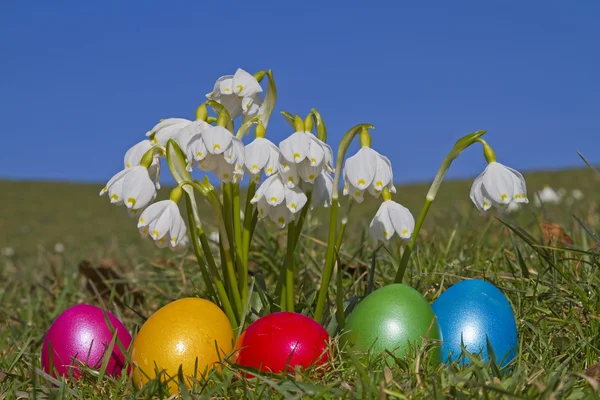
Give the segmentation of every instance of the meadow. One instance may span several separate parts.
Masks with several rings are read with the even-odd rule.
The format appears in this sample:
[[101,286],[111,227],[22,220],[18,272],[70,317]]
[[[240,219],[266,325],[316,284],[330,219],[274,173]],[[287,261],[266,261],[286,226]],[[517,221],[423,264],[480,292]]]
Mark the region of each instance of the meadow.
[[[509,371],[500,371],[494,360],[484,362],[473,359],[469,366],[433,366],[423,362],[420,348],[405,360],[393,362],[380,357],[348,358],[333,345],[333,356],[325,372],[299,371],[288,377],[260,375],[252,381],[240,377],[239,370],[226,362],[221,372],[216,371],[181,398],[353,398],[494,399],[498,398],[585,399],[600,398],[600,241],[593,233],[600,232],[600,180],[592,168],[524,173],[528,186],[529,203],[514,213],[480,215],[468,198],[472,180],[445,181],[426,221],[403,280],[432,302],[450,285],[468,278],[485,279],[499,287],[512,303],[519,334],[518,353]],[[134,222],[121,207],[111,206],[106,198],[97,196],[102,184],[0,181],[0,399],[56,398],[114,399],[119,398],[168,398],[156,384],[137,392],[126,374],[116,380],[89,369],[81,381],[55,380],[40,369],[40,351],[44,336],[55,317],[72,304],[89,303],[104,306],[124,321],[134,337],[146,318],[169,301],[188,296],[204,296],[202,280],[192,252],[180,254],[156,248],[150,240],[140,238]],[[365,292],[392,281],[402,248],[398,241],[374,254],[366,229],[379,204],[373,198],[352,207],[339,265],[330,290],[326,327],[331,335],[337,332],[335,299],[338,290],[342,291],[346,313]],[[327,214],[319,210],[307,220],[296,255],[297,311],[310,314],[325,254]],[[285,233],[259,222],[250,257],[250,272],[255,294],[275,286],[276,274],[285,256]],[[399,186],[396,198],[418,216],[429,183]],[[534,205],[535,192],[547,185],[566,193],[560,204]],[[208,206],[200,211],[208,231],[216,229]],[[270,310],[258,300],[253,310],[259,315]],[[583,198],[572,198],[575,188],[583,193]],[[169,192],[161,189],[162,199]]]

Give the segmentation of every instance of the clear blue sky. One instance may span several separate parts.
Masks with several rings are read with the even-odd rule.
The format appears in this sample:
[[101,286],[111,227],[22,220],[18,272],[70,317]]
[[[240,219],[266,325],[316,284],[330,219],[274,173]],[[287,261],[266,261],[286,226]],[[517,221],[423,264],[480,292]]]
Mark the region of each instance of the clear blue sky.
[[[498,160],[523,171],[584,165],[575,152],[580,149],[594,164],[600,161],[600,2],[596,1],[348,1],[340,2],[318,1],[169,1],[3,1],[0,8],[0,110],[3,144],[0,159],[0,178],[105,182],[121,168],[124,152],[161,118],[177,117],[191,118],[219,76],[234,72],[239,66],[251,72],[273,68],[279,91],[278,107],[267,134],[276,144],[292,132],[278,112],[283,110],[304,115],[315,106],[325,118],[331,146],[337,147],[342,134],[355,123],[374,123],[373,147],[391,158],[397,183],[432,179],[443,157],[459,136],[480,129],[488,129],[487,139],[498,155]],[[479,173],[485,164],[479,148],[467,152],[452,168],[449,177],[471,177]]]

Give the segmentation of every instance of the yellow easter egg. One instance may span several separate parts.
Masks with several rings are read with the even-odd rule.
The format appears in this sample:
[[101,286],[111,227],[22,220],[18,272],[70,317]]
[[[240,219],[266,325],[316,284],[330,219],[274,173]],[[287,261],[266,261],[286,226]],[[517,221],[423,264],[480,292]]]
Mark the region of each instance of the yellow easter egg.
[[[131,359],[133,365],[132,377],[135,384],[140,388],[151,379],[157,378],[157,371],[162,381],[168,382],[170,394],[178,394],[178,370],[181,366],[186,385],[190,388],[194,379],[199,379],[212,368],[216,367],[215,363],[232,354],[234,335],[230,322],[224,313],[216,304],[202,298],[184,298],[169,303],[150,316],[139,331],[132,346]],[[218,346],[220,354],[216,353]]]

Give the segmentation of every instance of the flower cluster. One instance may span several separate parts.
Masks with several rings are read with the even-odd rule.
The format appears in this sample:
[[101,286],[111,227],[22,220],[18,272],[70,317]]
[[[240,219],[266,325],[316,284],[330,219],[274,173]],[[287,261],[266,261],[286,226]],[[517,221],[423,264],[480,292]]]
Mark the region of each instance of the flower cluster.
[[[125,205],[131,216],[139,216],[138,227],[142,236],[150,236],[159,247],[179,248],[187,243],[187,228],[177,205],[180,195],[152,204],[160,187],[160,159],[165,157],[167,144],[174,141],[181,150],[187,172],[191,172],[196,168],[205,172],[212,172],[224,184],[240,184],[246,172],[253,186],[249,205],[255,207],[258,219],[268,218],[281,228],[297,220],[303,208],[330,207],[337,200],[337,179],[343,178],[343,194],[362,204],[366,192],[377,199],[383,195],[381,206],[368,227],[373,240],[387,242],[394,235],[410,241],[415,225],[415,219],[407,208],[391,200],[396,191],[391,161],[371,147],[371,137],[366,126],[350,135],[349,140],[357,134],[360,138],[360,150],[343,161],[347,146],[340,145],[336,167],[332,148],[326,142],[326,135],[312,133],[317,117],[314,111],[303,120],[298,115],[287,118],[294,129],[290,136],[276,144],[265,137],[267,120],[274,106],[261,98],[262,88],[260,82],[265,73],[253,75],[240,68],[234,74],[220,77],[206,96],[208,100],[198,108],[195,120],[180,118],[168,118],[160,121],[146,133],[147,138],[133,145],[124,156],[124,168],[110,179],[99,195],[108,194],[111,203]],[[491,148],[482,139],[476,139],[483,144],[488,165],[484,172],[476,178],[469,195],[479,211],[487,211],[493,206],[500,208],[528,202],[525,181],[520,173],[497,162]],[[255,125],[255,139],[245,146],[242,140],[251,125]],[[236,136],[233,131],[233,120],[241,116],[243,125]],[[207,103],[218,113],[217,117],[208,117]]]

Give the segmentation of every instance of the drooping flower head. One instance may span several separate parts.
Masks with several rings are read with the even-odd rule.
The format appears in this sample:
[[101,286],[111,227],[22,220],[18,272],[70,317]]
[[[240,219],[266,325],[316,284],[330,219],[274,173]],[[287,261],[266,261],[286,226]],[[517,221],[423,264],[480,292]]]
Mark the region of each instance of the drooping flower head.
[[147,132],[146,136],[150,137],[153,144],[166,145],[169,139],[174,139],[177,135],[181,129],[182,129],[193,122],[187,119],[179,118],[168,118],[161,121],[157,124],[149,131]]
[[371,236],[374,241],[388,242],[394,234],[398,235],[401,239],[408,240],[410,239],[415,226],[415,222],[414,218],[408,209],[400,204],[391,200],[391,193],[386,187],[383,191],[383,201],[376,214],[369,226],[369,231]]
[[282,228],[295,219],[296,214],[306,205],[307,198],[300,188],[296,187],[291,188],[284,184],[284,182],[280,174],[274,174],[263,182],[256,192],[255,196],[251,199],[251,203],[257,205],[258,215],[260,219],[268,217]]
[[142,212],[137,225],[140,233],[143,237],[148,236],[152,238],[157,246],[161,248],[169,246],[173,249],[185,243],[187,229],[176,202],[170,199],[159,201],[151,205]]
[[470,197],[473,202],[480,211],[487,211],[493,206],[500,208],[508,205],[512,202],[521,203],[528,203],[526,185],[525,181],[521,173],[496,161],[495,153],[484,140],[480,140],[484,146],[484,152],[488,165],[482,173],[475,179],[470,192]]
[[258,113],[262,103],[259,95],[263,90],[256,78],[239,67],[234,75],[228,75],[220,77],[215,83],[213,91],[205,96],[223,105],[229,113],[232,119],[236,118],[240,115],[251,116]]
[[127,208],[133,210],[141,210],[156,198],[156,187],[149,175],[147,166],[138,165],[122,170],[112,177],[101,191],[100,196],[108,193],[111,203],[118,205],[126,205]]
[[256,127],[256,136],[254,140],[245,147],[245,167],[251,179],[257,183],[260,182],[262,173],[269,177],[278,172],[280,155],[280,151],[278,147],[269,140],[265,138],[265,129],[261,122]]
[[386,188],[392,193],[396,192],[393,182],[393,173],[391,163],[388,158],[382,155],[370,147],[371,143],[370,136],[366,128],[362,129],[360,136],[361,149],[354,155],[350,157],[345,161],[343,169],[344,185],[343,194],[352,196],[359,203],[363,202],[365,189],[377,199],[382,192]]
[[279,147],[281,151],[280,164],[280,171],[288,187],[294,187],[299,183],[299,179],[312,184],[323,170],[333,171],[333,153],[331,147],[319,139],[309,130],[305,130],[302,120],[297,117],[295,127],[296,131],[291,136],[280,142]]

